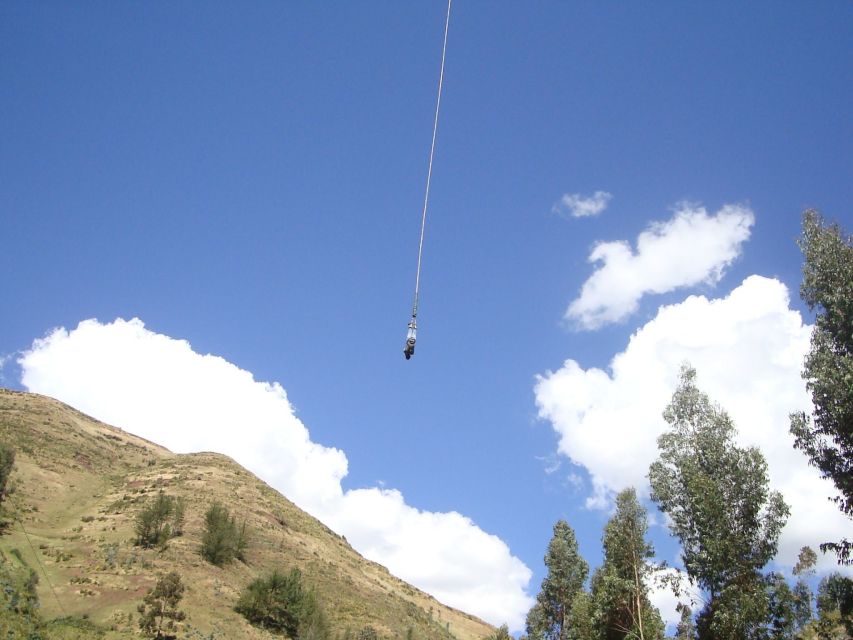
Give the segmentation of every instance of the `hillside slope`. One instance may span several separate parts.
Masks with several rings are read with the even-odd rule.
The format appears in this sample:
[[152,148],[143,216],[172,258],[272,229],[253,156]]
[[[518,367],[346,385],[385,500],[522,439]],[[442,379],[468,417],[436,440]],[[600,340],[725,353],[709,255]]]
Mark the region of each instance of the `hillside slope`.
[[[272,638],[271,633],[250,626],[232,607],[245,584],[275,567],[286,571],[297,566],[324,604],[335,637],[347,637],[370,624],[381,637],[439,640],[473,640],[494,633],[494,628],[476,618],[440,604],[435,599],[391,575],[385,568],[362,557],[343,539],[226,456],[210,453],[180,455],[116,428],[97,421],[51,398],[0,389],[0,439],[17,449],[12,481],[16,489],[3,506],[14,515],[0,538],[2,561],[12,567],[29,566],[38,572],[42,616],[83,615],[108,629],[107,638],[138,637],[136,608],[159,574],[176,569],[187,586],[181,608],[188,614],[178,638],[219,638],[230,640]],[[220,569],[204,561],[198,553],[206,508],[215,500],[221,501],[241,521],[247,519],[250,543],[245,564],[239,561]],[[145,550],[133,545],[135,517],[143,505],[160,491],[187,500],[184,535],[171,539],[165,551]]]

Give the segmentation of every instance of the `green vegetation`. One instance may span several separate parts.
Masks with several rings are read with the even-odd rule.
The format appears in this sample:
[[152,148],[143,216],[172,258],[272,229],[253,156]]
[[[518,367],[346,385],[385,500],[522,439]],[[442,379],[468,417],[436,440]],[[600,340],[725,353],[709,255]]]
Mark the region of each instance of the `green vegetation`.
[[497,632],[487,637],[485,640],[511,640],[511,636],[507,624],[503,624],[498,628]]
[[20,553],[12,553],[14,560],[9,559],[0,553],[0,638],[6,639],[37,640],[96,640],[105,637],[105,631],[92,621],[77,616],[66,616],[45,622],[40,615],[40,603],[37,591],[39,580],[37,574],[24,563]]
[[205,514],[205,526],[200,553],[207,561],[217,566],[223,566],[236,558],[244,562],[248,543],[246,535],[246,520],[238,527],[235,517],[230,515],[228,509],[218,502],[214,502]]
[[604,550],[604,562],[592,577],[591,615],[593,627],[599,630],[598,637],[605,639],[637,638],[641,640],[663,637],[664,624],[657,609],[649,602],[647,584],[655,567],[649,563],[654,554],[653,546],[645,540],[648,525],[646,511],[639,503],[634,489],[630,487],[616,496],[616,512],[605,527],[602,543]]
[[135,530],[137,535],[136,544],[145,548],[163,547],[170,538],[182,535],[185,507],[184,500],[166,495],[161,490],[137,515]]
[[[792,413],[790,429],[795,437],[795,446],[807,455],[811,464],[818,468],[823,476],[832,480],[840,495],[834,498],[842,512],[853,518],[853,236],[846,235],[838,225],[825,225],[819,213],[810,209],[803,214],[803,233],[798,243],[804,255],[803,280],[800,291],[802,298],[811,310],[818,310],[811,340],[811,347],[802,373],[812,397],[814,408],[813,420],[804,413]],[[821,550],[835,552],[840,564],[851,564],[852,560],[853,542],[845,539],[820,544]]]
[[9,478],[13,469],[15,457],[15,450],[10,446],[4,443],[0,443],[0,505],[8,493],[8,484]]
[[818,616],[814,626],[819,638],[823,640],[833,640],[841,635],[838,632],[843,628],[848,637],[853,636],[853,580],[834,572],[820,581],[817,594],[817,604]]
[[549,544],[544,560],[547,570],[547,574],[543,581],[535,604],[528,614],[526,623],[528,637],[532,640],[564,640],[571,631],[570,627],[574,620],[570,614],[575,600],[583,590],[583,586],[589,571],[588,564],[580,555],[574,531],[565,521],[561,520],[554,525],[552,538]]
[[[0,529],[0,560],[15,568],[16,598],[21,601],[30,566],[39,574],[40,607],[29,623],[23,614],[4,609],[5,594],[0,594],[0,640],[11,638],[29,640],[30,628],[46,640],[128,640],[141,638],[137,606],[159,575],[177,570],[187,588],[179,607],[187,616],[176,635],[183,640],[258,640],[271,637],[270,632],[252,626],[233,608],[246,585],[274,566],[298,567],[319,601],[335,604],[302,629],[302,638],[320,640],[325,619],[332,637],[355,639],[360,629],[372,624],[378,638],[416,640],[481,640],[495,630],[481,621],[444,606],[355,553],[346,541],[225,456],[211,453],[179,455],[90,418],[50,398],[0,388],[0,442],[14,443],[17,456],[10,481],[16,491],[2,506],[8,509],[14,504],[20,523]],[[245,517],[249,540],[245,564],[233,563],[220,570],[198,555],[205,527],[204,512],[215,500],[230,507],[236,492],[242,505],[237,524]],[[183,537],[169,538],[167,550],[135,546],[138,514],[154,504],[158,492],[185,498],[187,505]],[[166,518],[171,535],[175,523]]]
[[558,521],[545,558],[548,573],[542,584],[536,603],[528,613],[526,624],[527,640],[659,640],[663,638],[664,625],[659,613],[649,600],[647,584],[654,567],[648,563],[655,551],[645,539],[648,526],[646,510],[639,504],[634,489],[627,489],[616,497],[616,513],[606,525],[602,539],[604,550],[604,562],[593,574],[591,591],[585,591],[584,586],[589,569],[587,564],[579,554],[574,532],[565,521]]
[[140,616],[139,625],[141,630],[151,638],[166,640],[173,640],[176,636],[172,633],[177,628],[175,623],[184,620],[185,613],[177,609],[185,588],[179,574],[173,571],[161,577],[144,598],[138,609]]
[[680,616],[680,619],[677,625],[675,639],[678,640],[693,640],[695,637],[695,627],[692,616],[692,611],[690,607],[680,602],[677,606],[677,610]]
[[793,575],[798,579],[792,591],[793,603],[793,615],[796,629],[802,629],[808,624],[812,617],[812,595],[806,579],[816,574],[814,568],[817,561],[817,556],[813,549],[807,546],[800,549],[797,562],[793,569]]
[[661,456],[651,465],[649,475],[653,499],[670,519],[670,529],[681,541],[684,566],[691,581],[706,592],[707,600],[697,619],[699,640],[715,638],[760,638],[769,615],[767,594],[761,570],[776,554],[778,538],[789,512],[781,494],[769,491],[766,461],[756,448],[740,448],[734,444],[735,427],[728,415],[695,386],[695,369],[686,366],[682,368],[680,383],[663,417],[672,427],[657,440]]
[[378,640],[379,638],[378,634],[372,626],[369,625],[362,628],[359,632],[357,636],[357,640]]
[[[242,593],[235,607],[236,611],[244,616],[251,624],[273,632],[283,634],[294,640],[325,640],[330,635],[325,615],[313,591],[303,585],[301,572],[294,568],[288,575],[275,570],[265,578],[259,578],[250,583]],[[359,633],[359,640],[363,638],[363,633]]]

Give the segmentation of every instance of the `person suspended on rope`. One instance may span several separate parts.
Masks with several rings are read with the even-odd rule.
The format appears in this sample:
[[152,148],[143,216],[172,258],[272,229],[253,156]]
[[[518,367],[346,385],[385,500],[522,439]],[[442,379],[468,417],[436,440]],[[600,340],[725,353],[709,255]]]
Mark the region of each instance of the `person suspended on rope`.
[[439,75],[432,135],[427,172],[418,249],[414,294],[414,301],[411,318],[407,328],[407,335],[404,350],[404,355],[407,361],[414,355],[417,329],[416,322],[418,308],[419,288],[420,280],[425,228],[429,198],[431,179],[437,134],[446,56],[450,14],[452,0],[448,0],[441,57],[441,63]]
[[404,351],[405,358],[408,360],[414,355],[415,348],[417,327],[414,316],[408,325],[407,336]]

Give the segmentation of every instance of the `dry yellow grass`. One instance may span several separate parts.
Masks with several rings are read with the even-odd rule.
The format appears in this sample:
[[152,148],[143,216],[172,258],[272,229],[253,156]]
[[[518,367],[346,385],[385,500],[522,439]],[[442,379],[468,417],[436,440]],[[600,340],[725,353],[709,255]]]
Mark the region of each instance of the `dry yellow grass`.
[[[268,639],[273,635],[248,625],[232,608],[245,584],[275,567],[287,570],[297,566],[324,603],[334,634],[341,637],[371,624],[384,638],[412,638],[473,640],[492,634],[495,629],[479,619],[443,605],[430,596],[392,576],[387,569],[360,556],[343,539],[226,456],[210,453],[177,455],[160,446],[93,419],[51,398],[0,389],[0,439],[14,446],[17,456],[12,481],[17,488],[6,504],[18,518],[0,538],[0,551],[8,561],[15,561],[14,548],[25,563],[42,573],[39,590],[44,618],[85,614],[96,622],[111,628],[107,638],[137,637],[137,606],[159,574],[176,569],[188,587],[180,607],[188,614],[179,638]],[[220,569],[208,563],[198,554],[205,510],[215,500],[222,501],[241,522],[245,517],[251,537],[246,563],[236,562]],[[187,509],[183,536],[171,539],[165,551],[145,550],[133,545],[135,516],[146,501],[160,491],[186,500]]]

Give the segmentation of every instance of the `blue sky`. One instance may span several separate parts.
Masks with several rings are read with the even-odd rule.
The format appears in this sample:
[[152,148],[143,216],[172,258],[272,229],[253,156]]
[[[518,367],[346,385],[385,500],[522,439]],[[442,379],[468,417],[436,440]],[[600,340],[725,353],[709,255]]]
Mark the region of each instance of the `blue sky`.
[[[410,307],[445,10],[444,2],[130,3],[0,2],[0,267],[2,385],[49,393],[127,429],[148,430],[105,398],[105,377],[123,388],[119,398],[146,397],[184,361],[199,403],[225,383],[190,354],[214,354],[260,380],[280,384],[289,406],[280,419],[314,443],[345,456],[346,476],[331,453],[329,472],[344,493],[368,489],[424,513],[457,513],[503,544],[482,566],[519,570],[503,605],[488,604],[455,583],[420,574],[397,548],[371,542],[376,531],[359,529],[358,516],[384,521],[363,504],[336,526],[361,533],[361,550],[462,607],[517,627],[525,597],[534,596],[543,575],[542,558],[554,521],[563,517],[577,530],[583,554],[596,565],[609,494],[646,473],[647,459],[617,445],[634,440],[647,454],[681,359],[693,360],[713,397],[745,420],[787,392],[770,425],[741,425],[748,443],[783,440],[787,412],[807,402],[797,374],[811,320],[797,296],[802,258],[795,244],[803,208],[813,207],[852,230],[853,6],[845,2],[662,3],[474,2],[454,2],[424,254],[417,354],[407,363],[401,353]],[[107,358],[138,341],[167,345],[142,379],[131,378],[134,361]],[[581,299],[596,310],[621,308],[615,321],[565,317],[570,304]],[[73,356],[51,358],[87,318],[100,321]],[[564,202],[591,200],[597,191],[609,195],[597,216],[573,217]],[[183,444],[211,448],[190,407],[180,409],[195,435]],[[116,344],[100,336],[118,319],[140,318]],[[652,528],[661,556],[671,561],[678,551],[661,526]],[[302,503],[332,520],[334,507],[306,495]],[[601,286],[583,299],[584,286],[601,270]],[[192,345],[174,351],[166,337]],[[812,534],[798,530],[788,547]],[[774,383],[750,388],[763,374]],[[174,397],[158,404],[175,412]]]

